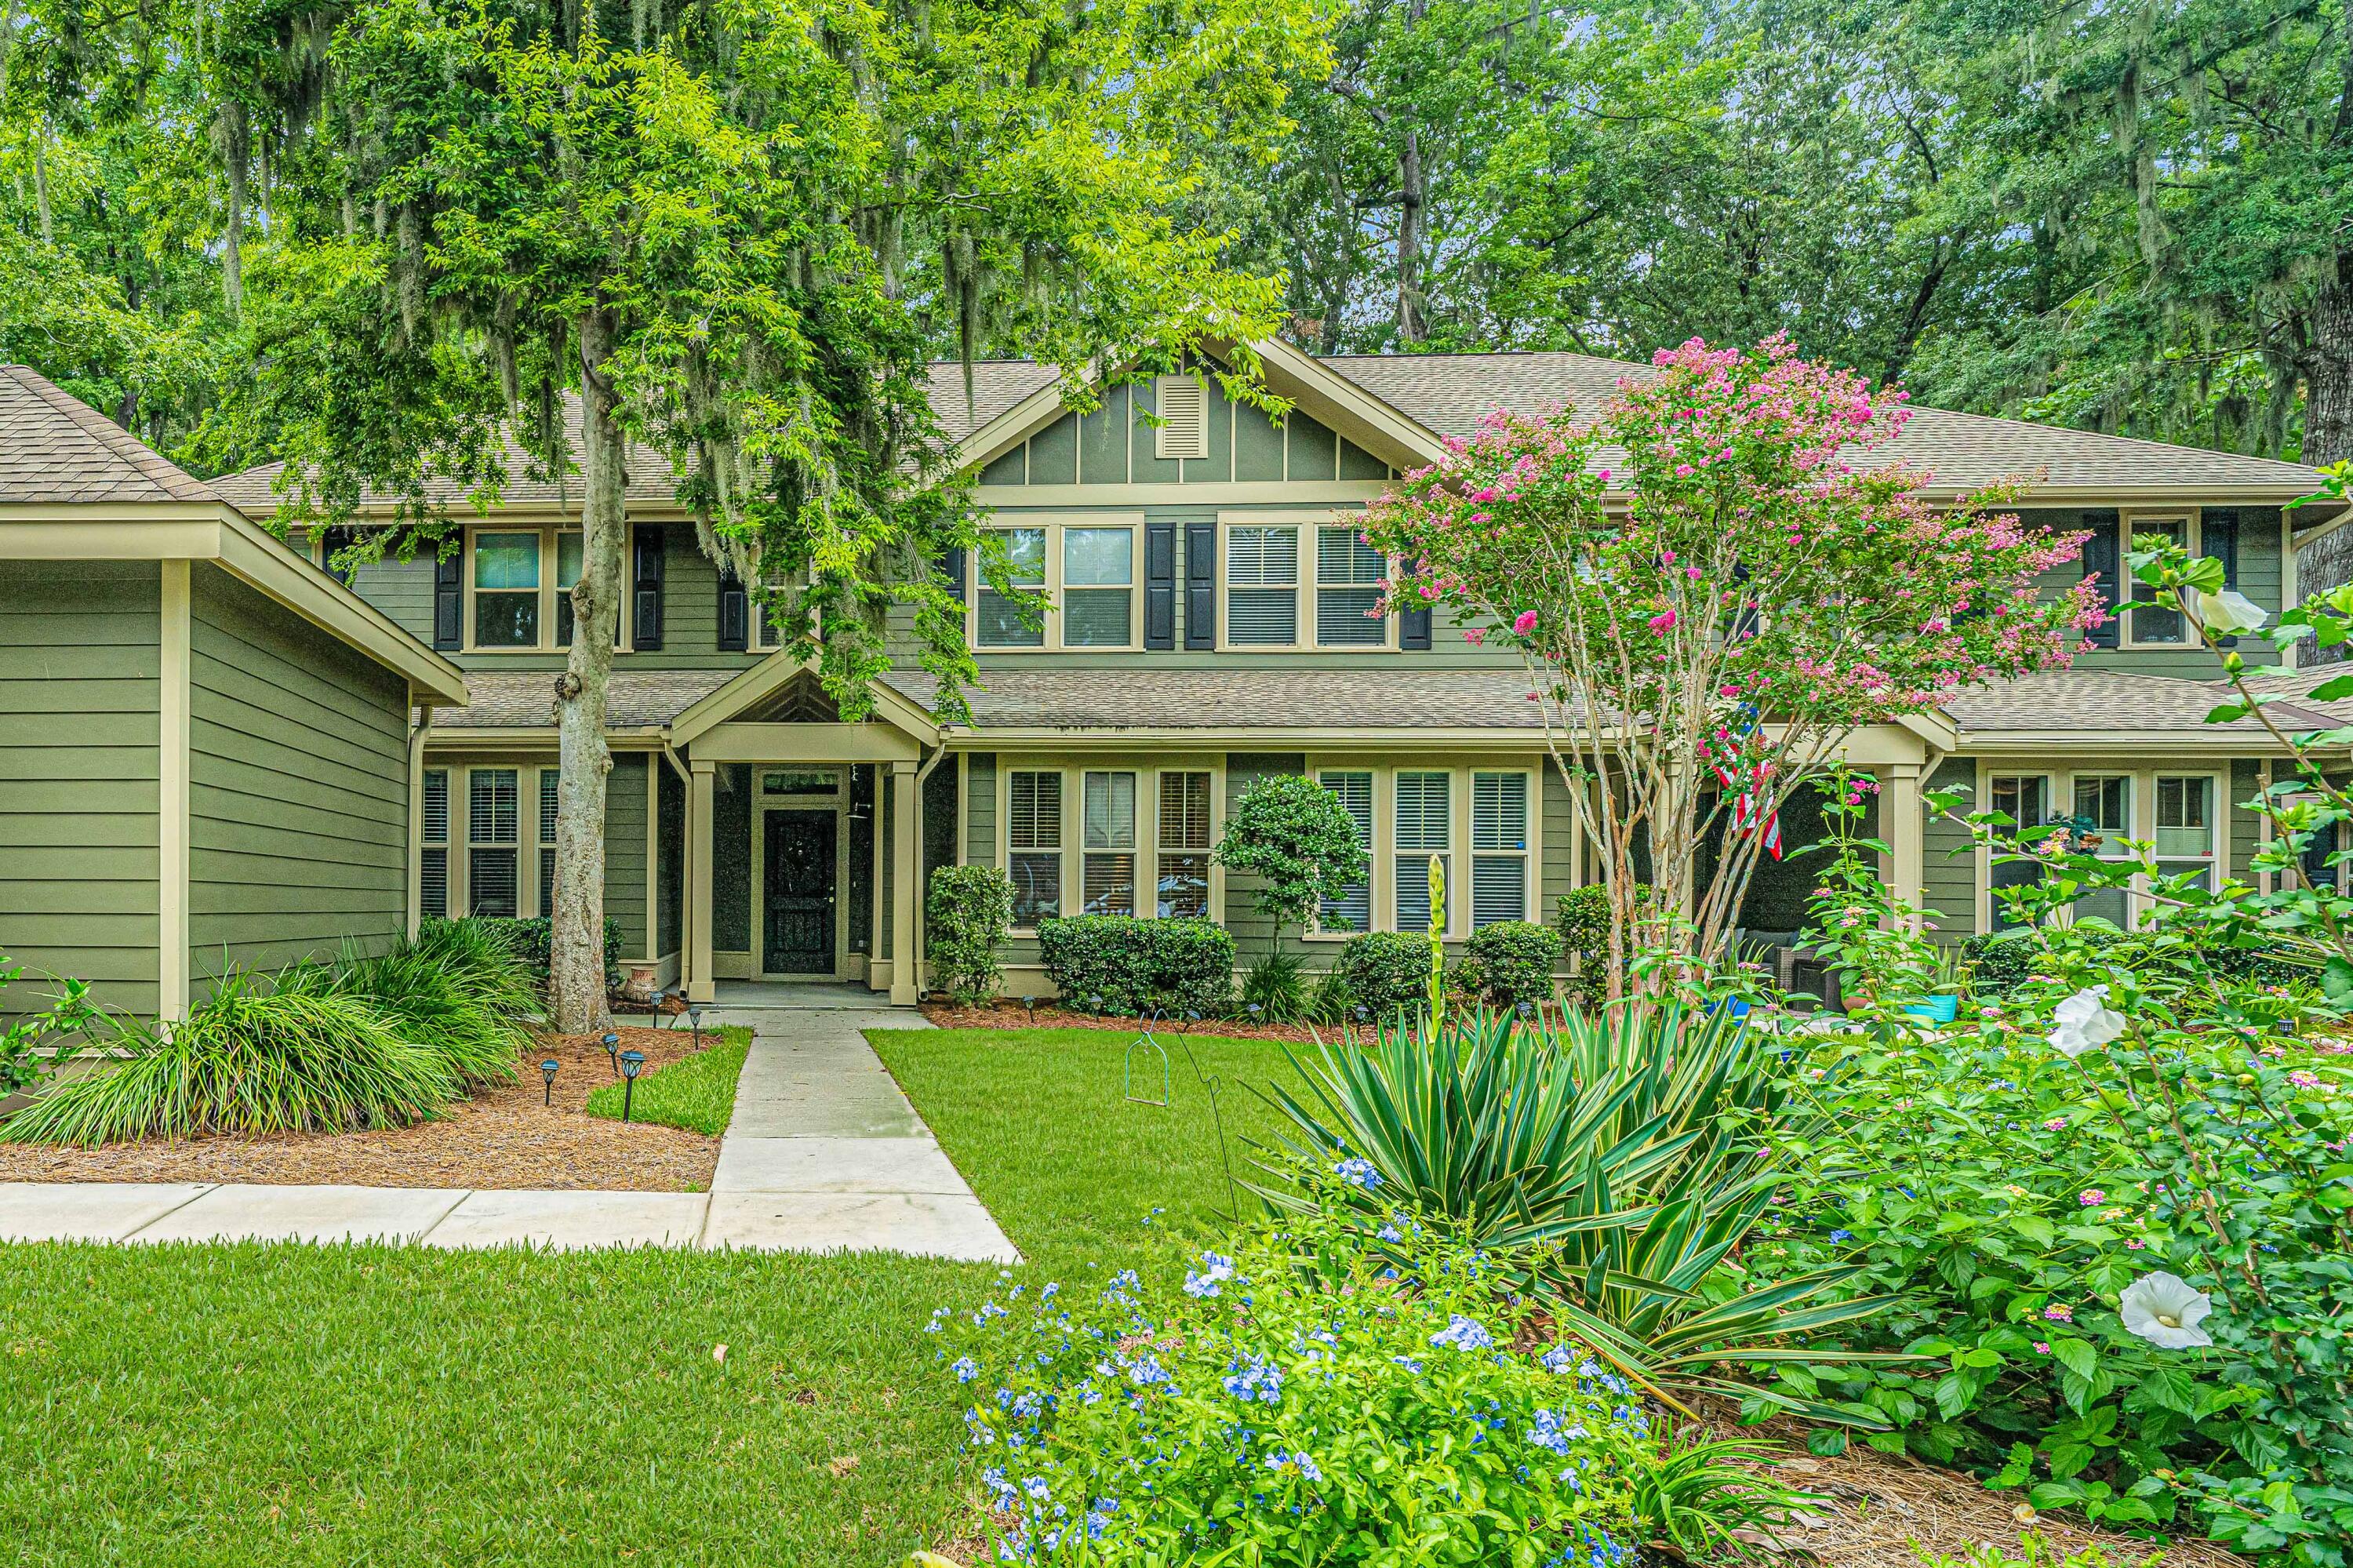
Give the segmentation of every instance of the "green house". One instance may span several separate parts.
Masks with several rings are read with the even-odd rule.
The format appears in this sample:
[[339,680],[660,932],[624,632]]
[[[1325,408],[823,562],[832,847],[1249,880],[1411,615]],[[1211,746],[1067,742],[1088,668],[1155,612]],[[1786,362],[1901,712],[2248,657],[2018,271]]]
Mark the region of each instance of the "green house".
[[465,678],[454,665],[195,480],[30,370],[0,366],[0,950],[29,971],[0,1001],[19,1011],[41,1004],[44,973],[88,978],[104,1003],[143,1016],[175,1017],[232,967],[269,967],[344,948],[378,948],[407,927],[417,906],[409,841],[426,715],[465,702]]
[[[660,458],[641,451],[631,463],[627,605],[611,692],[607,902],[639,979],[706,997],[723,980],[833,979],[912,1001],[923,976],[915,888],[932,867],[962,861],[1004,866],[1019,889],[1009,984],[1043,991],[1034,928],[1055,914],[1203,915],[1232,929],[1246,962],[1270,939],[1244,880],[1210,862],[1232,800],[1253,779],[1277,771],[1314,776],[1346,803],[1371,853],[1371,874],[1305,938],[1312,954],[1331,955],[1349,929],[1440,930],[1456,941],[1494,920],[1549,918],[1559,895],[1598,875],[1512,653],[1477,644],[1445,612],[1368,618],[1388,564],[1358,543],[1353,518],[1398,472],[1427,463],[1492,409],[1596,406],[1641,366],[1556,353],[1318,358],[1275,342],[1259,345],[1270,383],[1293,410],[1280,424],[1189,376],[1113,388],[1083,418],[1069,410],[1049,368],[1014,361],[937,370],[934,402],[1013,556],[1054,605],[1042,631],[1023,626],[962,561],[944,564],[960,582],[982,680],[970,723],[942,723],[913,664],[888,678],[872,717],[846,724],[812,675],[776,649],[755,598],[705,558]],[[2085,812],[2112,835],[2154,840],[2168,863],[2214,877],[2248,871],[2260,824],[2237,808],[2282,759],[2259,725],[2204,725],[2218,673],[2166,606],[2128,604],[2072,670],[1957,694],[1942,710],[1855,734],[1847,758],[1877,773],[1890,880],[1925,892],[1948,937],[1990,926],[1994,869],[1923,811],[1925,787],[1957,781],[2023,819]],[[546,689],[569,638],[561,596],[577,556],[578,493],[533,477],[518,453],[495,513],[445,494],[466,535],[450,557],[362,564],[351,588],[382,619],[462,669],[470,703],[426,709],[431,682],[412,674],[414,768],[408,858],[417,910],[533,916],[548,906],[557,760]],[[2318,482],[2307,467],[1924,408],[1880,457],[1932,472],[1931,503],[2000,479],[2023,479],[2028,523],[2091,533],[2082,571],[2112,584],[2133,541],[2165,535],[2223,561],[2233,588],[2272,609],[2293,600],[2297,549],[2344,519],[2321,507],[2283,510]],[[1798,926],[1810,871],[1798,860],[1761,875],[1744,913],[1751,935],[1783,939]],[[268,467],[211,482],[220,501],[258,520],[277,507],[279,472]],[[2262,678],[2298,693],[2317,675],[2276,663]],[[1430,909],[1426,868],[1446,863],[1446,907]],[[1789,843],[1812,838],[1803,801],[1784,810]],[[2283,722],[2306,728],[2333,717],[2297,698]],[[305,541],[313,562],[332,561],[338,539]]]

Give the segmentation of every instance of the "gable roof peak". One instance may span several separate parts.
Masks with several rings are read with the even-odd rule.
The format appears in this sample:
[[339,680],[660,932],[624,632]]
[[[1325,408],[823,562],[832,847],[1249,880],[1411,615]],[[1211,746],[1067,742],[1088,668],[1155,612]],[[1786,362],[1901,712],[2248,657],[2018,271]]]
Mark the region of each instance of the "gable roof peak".
[[217,503],[222,499],[213,487],[183,470],[33,369],[20,365],[0,365],[0,505],[29,503]]

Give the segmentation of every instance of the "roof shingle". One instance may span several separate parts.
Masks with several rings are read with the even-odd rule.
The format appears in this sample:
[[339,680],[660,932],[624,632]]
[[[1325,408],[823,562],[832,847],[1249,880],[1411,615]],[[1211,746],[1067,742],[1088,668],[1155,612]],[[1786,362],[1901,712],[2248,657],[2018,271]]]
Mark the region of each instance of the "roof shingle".
[[126,503],[220,501],[216,489],[189,474],[36,372],[22,366],[0,365],[0,503]]

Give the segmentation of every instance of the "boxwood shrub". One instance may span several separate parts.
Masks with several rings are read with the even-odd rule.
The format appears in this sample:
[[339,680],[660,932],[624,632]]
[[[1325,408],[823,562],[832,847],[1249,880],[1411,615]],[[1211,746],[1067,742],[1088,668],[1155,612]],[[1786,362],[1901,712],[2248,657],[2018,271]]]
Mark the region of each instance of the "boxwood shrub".
[[933,872],[927,900],[927,954],[933,985],[963,1005],[973,1005],[993,997],[1001,983],[1000,950],[1009,930],[1014,890],[1006,873],[995,865],[944,865]]
[[1431,959],[1430,941],[1426,935],[1398,932],[1367,932],[1350,937],[1343,947],[1337,968],[1356,1004],[1364,1008],[1372,1021],[1385,1022],[1400,1012],[1409,1014],[1426,1000]]
[[1231,934],[1208,921],[1189,918],[1145,919],[1122,916],[1089,916],[1040,922],[1038,932],[1046,974],[1067,1003],[1105,1012],[1134,1013],[1155,1009],[1173,1017],[1194,1012],[1209,1018],[1227,1011],[1233,1000],[1235,953]]
[[1551,1000],[1555,973],[1565,947],[1560,934],[1532,922],[1506,921],[1485,926],[1473,932],[1466,945],[1467,959],[1476,964],[1484,994],[1478,999],[1499,1007],[1514,1007],[1524,1001],[1540,1003]]

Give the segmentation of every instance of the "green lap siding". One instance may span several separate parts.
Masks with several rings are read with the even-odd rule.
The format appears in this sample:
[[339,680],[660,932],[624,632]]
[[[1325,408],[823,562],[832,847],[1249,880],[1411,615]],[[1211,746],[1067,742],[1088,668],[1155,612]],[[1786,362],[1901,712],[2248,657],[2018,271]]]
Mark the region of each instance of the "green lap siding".
[[89,980],[103,1004],[151,1016],[157,1003],[160,675],[160,572],[155,563],[11,562],[0,573],[0,951],[26,972],[0,992],[0,1018],[46,1007],[55,974]]
[[[1957,942],[1977,931],[1978,924],[1976,861],[1967,829],[1940,814],[1930,813],[1926,821],[1923,843],[1924,906],[1932,911],[1939,941]],[[1947,758],[1926,782],[1929,790],[1961,789],[1975,792],[1978,762],[1969,757]],[[1962,815],[1981,808],[1967,794],[1957,809]]]
[[190,974],[197,998],[231,969],[276,969],[304,959],[383,950],[406,928],[407,811],[406,683],[355,651],[214,567],[198,563],[191,572],[190,683]]
[[617,923],[622,935],[621,955],[631,959],[649,957],[647,921],[647,802],[649,755],[638,753],[616,756],[607,781],[605,908],[607,917]]

